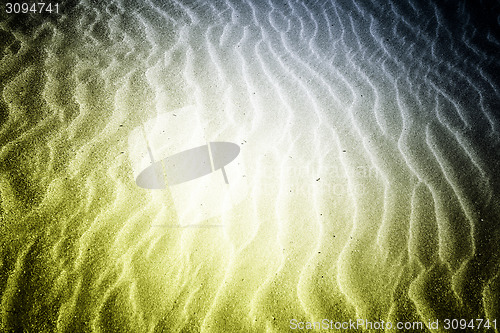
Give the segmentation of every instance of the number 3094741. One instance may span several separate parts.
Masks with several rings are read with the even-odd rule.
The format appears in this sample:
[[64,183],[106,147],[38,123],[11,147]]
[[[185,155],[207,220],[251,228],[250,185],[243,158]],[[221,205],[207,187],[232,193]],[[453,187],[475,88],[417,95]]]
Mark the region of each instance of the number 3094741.
[[36,3],[6,3],[5,8],[5,12],[8,14],[18,14],[37,13],[41,14],[42,13],[59,14],[59,3],[49,3],[40,2]]

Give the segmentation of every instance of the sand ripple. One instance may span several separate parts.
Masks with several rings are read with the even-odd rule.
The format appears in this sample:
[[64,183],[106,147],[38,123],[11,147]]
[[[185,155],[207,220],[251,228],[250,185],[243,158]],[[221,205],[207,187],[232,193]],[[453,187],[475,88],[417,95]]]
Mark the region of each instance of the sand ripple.
[[[0,15],[0,113],[1,331],[240,332],[289,331],[291,318],[304,321],[364,319],[375,321],[432,321],[445,318],[498,319],[499,309],[500,117],[498,6],[488,7],[465,2],[445,4],[391,1],[280,2],[276,1],[103,1],[61,1],[62,15]],[[154,225],[177,224],[175,207],[167,191],[152,191],[135,186],[127,140],[133,129],[163,113],[175,111],[193,105],[208,140],[223,139],[239,144],[249,186],[247,197],[230,211],[203,223],[226,225],[222,228],[159,228]],[[167,135],[177,138],[190,135],[190,127]]]

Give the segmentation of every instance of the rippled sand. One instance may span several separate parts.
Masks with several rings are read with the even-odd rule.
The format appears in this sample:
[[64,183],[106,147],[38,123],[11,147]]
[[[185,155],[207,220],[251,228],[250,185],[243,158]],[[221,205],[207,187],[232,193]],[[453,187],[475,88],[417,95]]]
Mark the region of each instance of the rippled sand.
[[[433,321],[437,319],[500,319],[499,289],[500,193],[500,63],[499,6],[449,2],[445,5],[395,1],[159,1],[62,1],[59,14],[0,14],[0,162],[0,255],[1,331],[24,332],[289,332],[291,318],[303,321],[335,320]],[[206,140],[221,139],[239,144],[248,187],[245,198],[222,215],[201,223],[219,228],[163,228],[158,225],[177,225],[177,211],[168,190],[147,190],[136,186],[128,140],[134,129],[162,114],[188,107],[202,125]],[[192,128],[178,128],[168,135],[178,139],[190,136]]]

